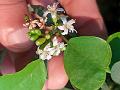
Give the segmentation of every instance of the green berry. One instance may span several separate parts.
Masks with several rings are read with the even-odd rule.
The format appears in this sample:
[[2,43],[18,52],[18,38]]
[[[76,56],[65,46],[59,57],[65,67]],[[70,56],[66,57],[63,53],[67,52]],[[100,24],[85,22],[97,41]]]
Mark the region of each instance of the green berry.
[[33,41],[37,40],[39,37],[38,35],[32,35],[31,37],[30,35],[30,40]]
[[29,36],[36,35],[41,36],[41,32],[40,29],[31,29],[28,33]]
[[46,35],[45,36],[46,39],[50,39],[51,36],[48,34]]
[[33,30],[32,28],[29,32],[31,35],[34,34],[35,34],[34,28]]
[[47,38],[41,38],[36,41],[36,45],[39,46],[45,43],[46,39]]
[[35,29],[35,33],[39,35],[41,35],[41,33],[40,29]]

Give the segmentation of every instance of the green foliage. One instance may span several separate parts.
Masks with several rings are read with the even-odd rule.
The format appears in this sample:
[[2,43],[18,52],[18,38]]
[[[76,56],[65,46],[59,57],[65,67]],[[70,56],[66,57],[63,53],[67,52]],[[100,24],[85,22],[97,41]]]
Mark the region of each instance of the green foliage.
[[0,90],[42,90],[44,84],[46,79],[46,71],[45,66],[43,61],[37,60],[35,61],[34,61],[28,65],[21,71],[14,74],[7,75],[3,76],[0,77]]
[[51,14],[48,14],[47,16],[47,20],[46,25],[49,26],[54,25],[54,24]]
[[118,33],[115,33],[109,36],[107,40],[107,41],[110,45],[112,50],[112,55],[111,66],[115,63],[120,60],[120,32],[116,32]]
[[84,36],[80,37],[72,38],[68,43],[68,44],[67,48],[65,52],[64,59],[65,69],[72,84],[72,85],[81,90],[98,90],[103,84],[106,78],[106,73],[110,63],[111,57],[112,56],[110,47],[108,43],[102,39],[101,39],[97,37],[87,36]]
[[40,16],[43,16],[45,8],[39,5],[31,5],[32,9],[33,7],[34,12]]
[[119,84],[120,84],[120,61],[116,63],[115,63],[112,68],[111,70],[111,74],[112,80]]
[[99,8],[104,19],[106,27],[107,27],[108,32],[109,36],[111,33],[114,33],[120,30],[120,0],[96,0],[98,3]]

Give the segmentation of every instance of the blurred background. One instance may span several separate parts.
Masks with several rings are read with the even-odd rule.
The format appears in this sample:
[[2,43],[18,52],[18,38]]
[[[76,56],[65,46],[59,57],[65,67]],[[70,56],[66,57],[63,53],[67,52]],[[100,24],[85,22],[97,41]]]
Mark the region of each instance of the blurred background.
[[105,22],[109,35],[110,34],[117,32],[120,30],[120,0],[97,0],[98,5],[101,13]]

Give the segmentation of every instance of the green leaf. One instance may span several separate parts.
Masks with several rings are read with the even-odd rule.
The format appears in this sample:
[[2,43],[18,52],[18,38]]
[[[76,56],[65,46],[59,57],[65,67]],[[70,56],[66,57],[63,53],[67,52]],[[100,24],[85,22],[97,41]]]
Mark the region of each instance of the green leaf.
[[37,14],[42,17],[45,11],[45,8],[39,5],[31,5],[31,6],[36,14]]
[[112,68],[111,71],[111,76],[113,81],[119,84],[120,84],[120,61],[116,63],[115,63]]
[[3,76],[0,77],[0,90],[42,90],[44,84],[46,79],[46,71],[45,66],[43,61],[37,60],[35,61],[34,61],[26,66],[23,70],[14,74],[7,75]]
[[118,33],[115,33],[109,36],[107,40],[107,41],[110,45],[111,46],[112,54],[111,66],[115,63],[120,60],[120,32],[116,32]]
[[47,16],[47,20],[46,25],[49,26],[54,25],[54,24],[51,14],[48,14]]
[[83,37],[78,37],[70,39],[70,42],[69,40],[67,48],[65,52],[64,59],[65,69],[67,73],[69,78],[70,78],[71,84],[75,87],[81,90],[97,90],[102,86],[104,82],[106,77],[106,73],[108,70],[108,69],[110,62],[112,54],[111,55],[111,50],[109,45],[106,41],[102,39],[97,37],[87,36],[81,36]]
[[107,74],[108,73],[111,73],[111,71],[109,67],[106,69]]

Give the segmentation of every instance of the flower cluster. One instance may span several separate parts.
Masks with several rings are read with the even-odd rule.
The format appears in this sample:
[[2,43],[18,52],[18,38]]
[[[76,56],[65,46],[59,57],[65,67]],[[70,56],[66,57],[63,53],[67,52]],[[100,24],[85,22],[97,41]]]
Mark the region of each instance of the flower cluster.
[[[26,23],[23,25],[29,28],[29,32],[28,33],[30,40],[35,41],[35,42],[38,47],[37,52],[36,50],[36,54],[38,54],[40,59],[45,60],[49,60],[54,56],[58,56],[61,52],[65,50],[67,44],[64,43],[65,40],[66,42],[66,36],[70,34],[71,33],[77,33],[77,32],[74,27],[73,25],[75,22],[75,20],[74,19],[70,19],[65,13],[64,9],[62,8],[58,8],[59,3],[54,3],[53,5],[49,5],[48,4],[47,9],[43,9],[43,14],[41,15],[35,14],[36,18],[29,19],[29,17],[27,16],[25,17]],[[58,37],[62,38],[60,39],[62,40],[58,40]]]
[[61,53],[60,52],[65,50],[65,46],[64,42],[59,42],[57,38],[55,36],[52,41],[53,45],[52,47],[49,42],[47,45],[43,48],[45,49],[40,49],[40,48],[39,46],[36,52],[36,54],[38,54],[40,59],[44,60],[48,59],[46,60],[50,60],[52,57],[53,56],[57,56]]

